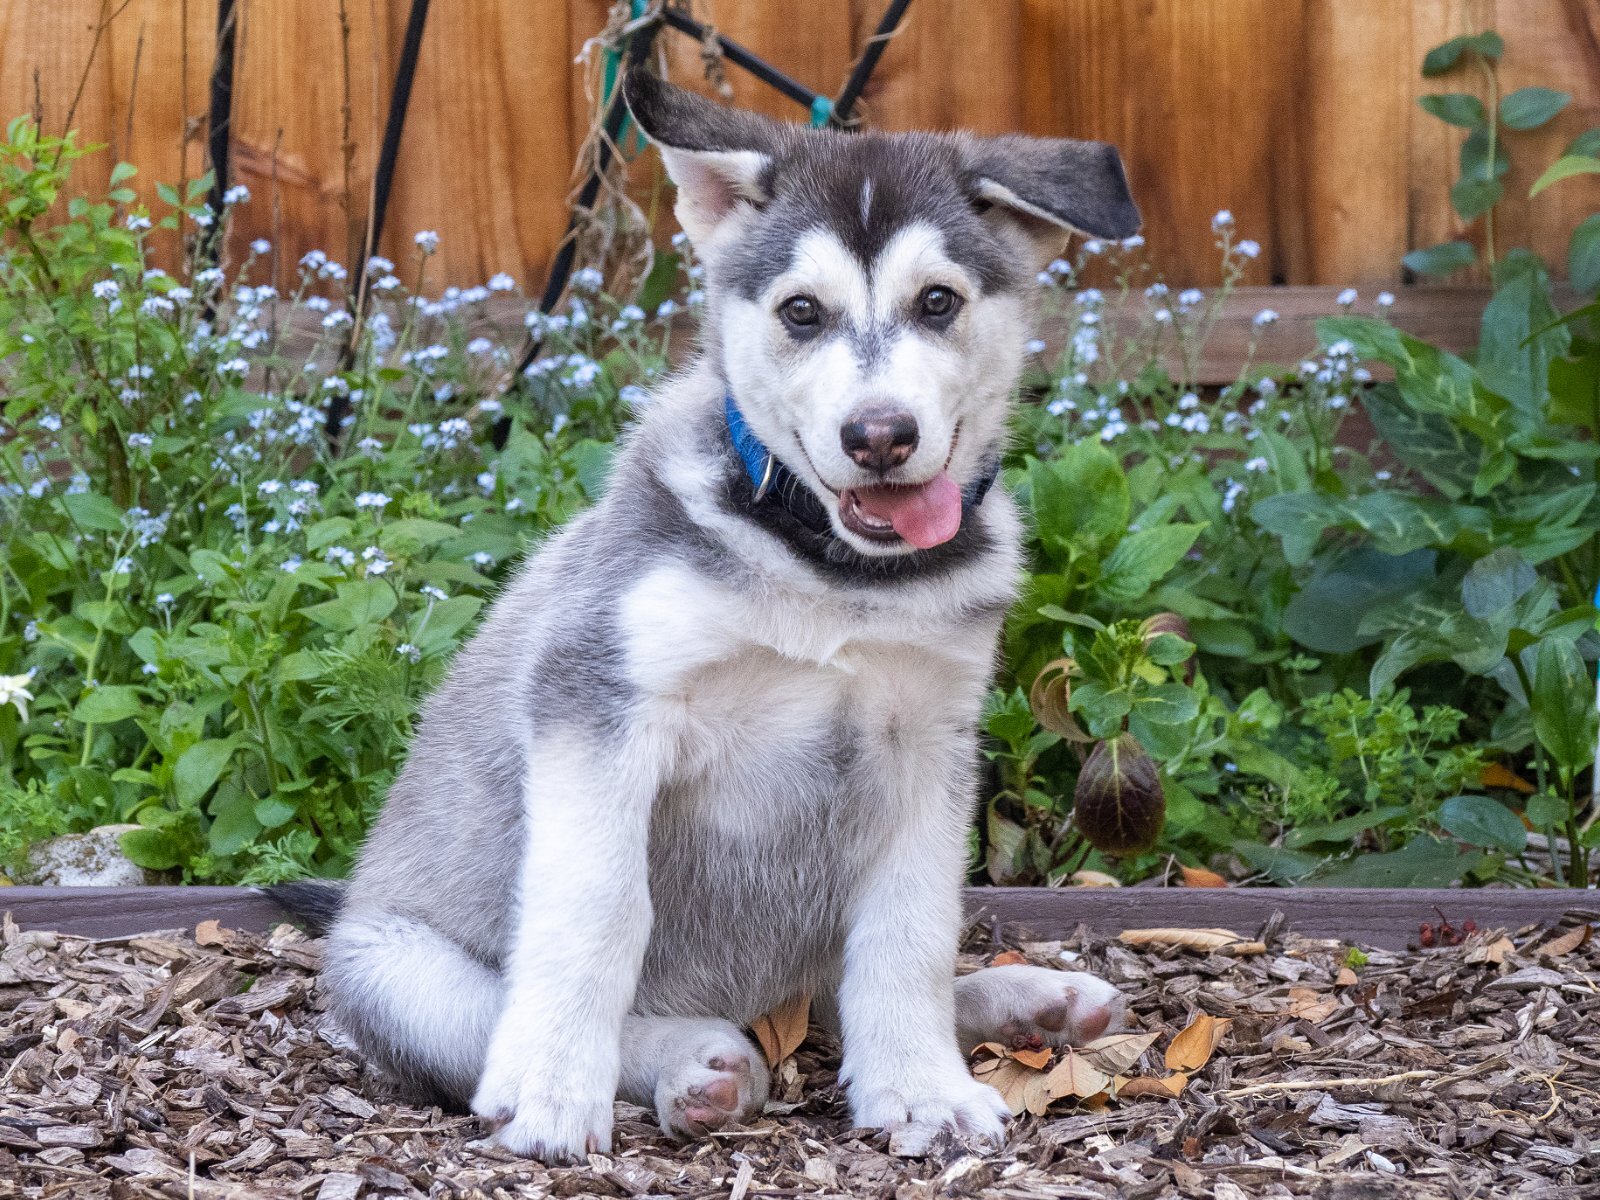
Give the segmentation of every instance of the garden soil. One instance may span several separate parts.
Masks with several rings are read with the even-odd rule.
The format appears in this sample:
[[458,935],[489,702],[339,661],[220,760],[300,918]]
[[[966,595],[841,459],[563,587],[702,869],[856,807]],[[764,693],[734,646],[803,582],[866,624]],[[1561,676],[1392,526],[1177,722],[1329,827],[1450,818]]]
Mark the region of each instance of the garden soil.
[[1023,1110],[1003,1147],[987,1154],[950,1142],[926,1158],[896,1158],[883,1135],[853,1128],[836,1079],[837,1047],[818,1031],[777,1069],[773,1104],[753,1126],[678,1145],[659,1133],[649,1112],[619,1103],[615,1150],[579,1166],[549,1168],[500,1151],[474,1117],[409,1104],[364,1070],[319,1008],[315,975],[320,945],[289,926],[258,936],[203,923],[195,930],[104,941],[18,930],[7,917],[0,933],[0,1197],[267,1198],[607,1196],[734,1197],[1198,1197],[1593,1198],[1600,1192],[1600,943],[1582,922],[1513,931],[1475,931],[1457,945],[1353,956],[1347,946],[1264,929],[1232,939],[1170,931],[1136,945],[1091,937],[995,946],[973,929],[961,967],[973,970],[997,957],[1100,972],[1128,992],[1137,1028],[1085,1052],[1052,1059],[1025,1046],[985,1048],[975,1064]]

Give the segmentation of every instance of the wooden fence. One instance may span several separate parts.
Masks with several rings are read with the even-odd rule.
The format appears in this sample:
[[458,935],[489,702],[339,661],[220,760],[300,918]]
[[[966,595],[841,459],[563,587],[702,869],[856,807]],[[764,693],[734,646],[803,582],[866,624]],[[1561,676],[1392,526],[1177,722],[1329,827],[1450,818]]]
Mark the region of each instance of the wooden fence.
[[[1500,245],[1527,245],[1560,262],[1571,226],[1600,206],[1600,183],[1568,181],[1530,202],[1528,184],[1577,132],[1600,123],[1600,5],[1594,0],[916,0],[865,97],[867,121],[883,128],[950,127],[1106,138],[1125,153],[1155,264],[1173,283],[1212,283],[1218,270],[1207,219],[1225,206],[1263,247],[1248,284],[1397,284],[1404,251],[1460,234],[1447,200],[1461,134],[1418,110],[1415,97],[1431,90],[1481,90],[1477,73],[1424,82],[1418,69],[1425,48],[1454,34],[1495,26],[1506,36],[1505,88],[1538,83],[1571,91],[1576,102],[1545,130],[1512,135],[1513,167],[1498,228]],[[590,118],[575,56],[606,19],[606,0],[437,0],[430,14],[383,246],[392,258],[406,254],[411,231],[436,228],[444,239],[433,282],[474,283],[504,269],[536,288],[564,227],[571,164]],[[274,238],[285,265],[312,246],[353,261],[409,0],[241,0],[233,129],[235,177],[255,192],[235,236]],[[208,0],[0,0],[0,118],[35,110],[53,132],[67,121],[112,149],[83,173],[86,185],[102,184],[115,157],[133,161],[152,200],[155,183],[201,172],[216,6]],[[818,91],[835,93],[886,0],[696,0],[695,13]],[[736,102],[795,118],[796,107],[730,68]],[[671,74],[683,81],[700,76],[699,48],[672,33]],[[116,13],[97,41],[102,14]]]

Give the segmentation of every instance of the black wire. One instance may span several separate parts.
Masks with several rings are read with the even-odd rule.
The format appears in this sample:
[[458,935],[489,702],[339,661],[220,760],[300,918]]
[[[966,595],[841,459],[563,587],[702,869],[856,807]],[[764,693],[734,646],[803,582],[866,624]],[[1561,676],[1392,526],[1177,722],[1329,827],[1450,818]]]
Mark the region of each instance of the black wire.
[[[223,224],[224,197],[229,185],[232,95],[234,80],[237,23],[235,0],[219,0],[217,16],[215,57],[210,82],[207,144],[213,177],[208,203],[214,222],[203,231],[199,256],[206,262],[215,262],[221,251]],[[212,289],[205,302],[204,311],[208,321],[214,314],[221,289]]]
[[[366,294],[371,254],[376,252],[383,230],[408,107],[417,68],[430,0],[412,0],[386,119],[386,123],[374,179],[373,204],[351,295],[357,301]],[[331,443],[336,443],[339,431],[351,407],[348,397],[337,393],[330,401],[325,427],[326,434]],[[348,368],[353,360],[356,339],[353,331],[341,354],[341,368]]]
[[[740,44],[718,34],[716,40],[724,57],[797,102],[809,110],[818,98],[818,94],[771,65]],[[705,38],[707,27],[684,12],[668,6],[661,14],[665,22],[700,41]]]
[[912,0],[892,0],[872,37],[833,106],[831,117],[833,123],[843,126],[847,123],[870,77]]

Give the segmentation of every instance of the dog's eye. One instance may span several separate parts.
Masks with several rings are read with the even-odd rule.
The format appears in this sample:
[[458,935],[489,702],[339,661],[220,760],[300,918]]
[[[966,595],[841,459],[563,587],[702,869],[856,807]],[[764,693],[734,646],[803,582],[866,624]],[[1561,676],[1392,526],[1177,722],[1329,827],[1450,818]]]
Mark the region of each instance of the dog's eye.
[[930,286],[922,292],[919,301],[921,315],[926,318],[941,318],[950,316],[958,307],[960,299],[953,290],[942,286]]
[[779,309],[780,315],[787,324],[794,327],[810,327],[819,324],[821,312],[820,306],[816,300],[807,295],[796,295],[784,301]]

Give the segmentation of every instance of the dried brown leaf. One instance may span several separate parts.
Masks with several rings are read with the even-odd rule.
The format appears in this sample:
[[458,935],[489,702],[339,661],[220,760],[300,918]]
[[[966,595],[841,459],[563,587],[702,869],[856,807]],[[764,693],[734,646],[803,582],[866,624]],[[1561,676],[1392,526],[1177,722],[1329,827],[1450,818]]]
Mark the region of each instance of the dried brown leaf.
[[1244,939],[1231,930],[1217,928],[1199,929],[1173,928],[1124,930],[1119,939],[1125,944],[1138,947],[1157,946],[1174,946],[1208,953],[1220,951],[1231,946],[1244,943]]
[[1533,784],[1523,779],[1500,763],[1488,763],[1483,767],[1480,779],[1481,786],[1511,789],[1523,794],[1531,794],[1536,790]]
[[1011,1058],[999,1058],[980,1062],[972,1069],[974,1077],[998,1090],[1013,1113],[1018,1115],[1025,1111],[1041,1116],[1048,1108],[1053,1096],[1048,1084],[1046,1075]]
[[811,993],[803,993],[791,999],[777,1009],[756,1019],[751,1027],[769,1066],[776,1066],[792,1054],[804,1041],[808,1027]]
[[1302,987],[1291,987],[1288,992],[1289,1002],[1286,1014],[1292,1018],[1308,1021],[1313,1024],[1319,1024],[1339,1009],[1340,1003],[1337,997],[1321,995],[1313,989]]
[[1231,1019],[1217,1018],[1203,1012],[1196,1014],[1187,1027],[1175,1036],[1165,1053],[1165,1063],[1169,1070],[1191,1072],[1202,1068],[1209,1060],[1232,1025]]
[[1342,966],[1336,976],[1335,987],[1345,987],[1352,986],[1359,982],[1359,978],[1354,970],[1347,966]]
[[1010,1056],[1017,1061],[1036,1070],[1041,1070],[1048,1065],[1053,1053],[1051,1049],[1047,1047],[1039,1049],[1021,1049],[1012,1051]]
[[1113,888],[1122,886],[1120,880],[1108,874],[1090,869],[1075,871],[1070,877],[1070,881],[1073,885],[1083,887],[1108,887]]
[[1061,1061],[1045,1075],[1051,1098],[1070,1096],[1086,1099],[1110,1088],[1113,1074],[1100,1070],[1084,1054],[1071,1048],[1063,1050]]
[[1226,878],[1219,874],[1206,868],[1196,867],[1180,866],[1180,872],[1184,887],[1215,888],[1225,888],[1229,886]]
[[1563,957],[1583,947],[1590,939],[1593,927],[1585,922],[1545,942],[1537,948],[1537,954],[1542,957]]
[[994,956],[989,965],[993,966],[1014,965],[1025,965],[1028,961],[1025,955],[1015,950],[1006,950]]
[[1083,1046],[1080,1052],[1100,1069],[1115,1074],[1128,1070],[1158,1038],[1158,1033],[1119,1033],[1102,1037]]
[[1189,1076],[1181,1072],[1175,1072],[1165,1077],[1142,1076],[1129,1079],[1122,1083],[1115,1094],[1120,1099],[1136,1099],[1143,1098],[1170,1099],[1178,1097],[1182,1092],[1188,1081]]

